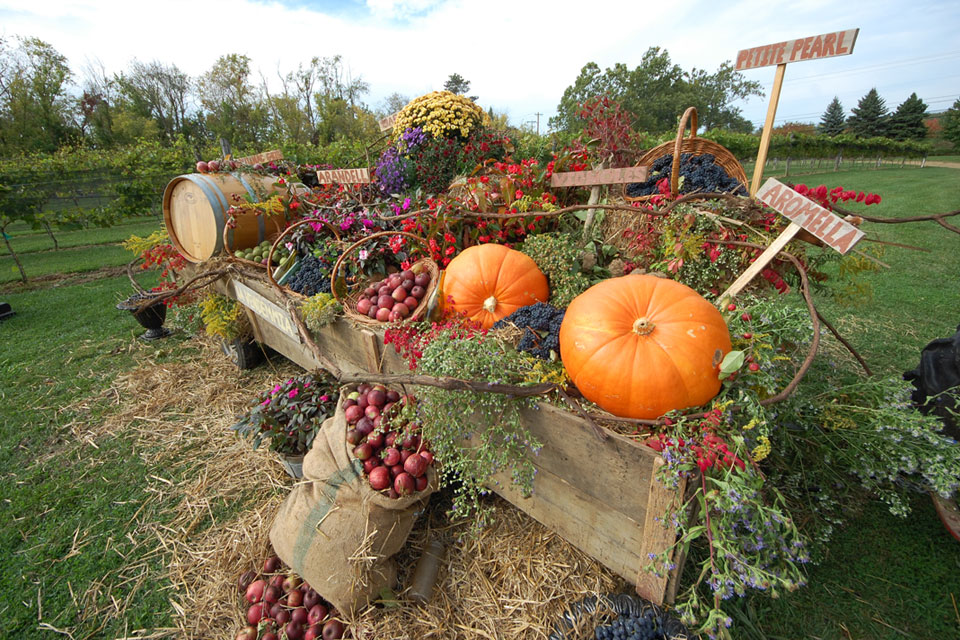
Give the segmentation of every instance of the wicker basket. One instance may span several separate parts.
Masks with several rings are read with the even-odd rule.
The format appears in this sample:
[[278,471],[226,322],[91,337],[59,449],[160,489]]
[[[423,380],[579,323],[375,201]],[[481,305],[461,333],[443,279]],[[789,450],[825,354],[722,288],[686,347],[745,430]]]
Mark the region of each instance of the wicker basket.
[[[333,235],[337,243],[341,242],[340,235],[330,223],[324,220],[317,218],[309,218],[297,222],[289,226],[274,239],[267,257],[269,265],[271,264],[274,252],[284,238],[294,229],[305,224],[312,223],[318,223],[327,227]],[[267,269],[267,275],[272,285],[277,288],[282,287],[276,281],[274,276],[273,269]],[[288,289],[288,292],[293,295],[303,297],[298,293]]]
[[[362,283],[347,283],[339,276],[340,268],[349,255],[373,239],[384,237],[404,236],[414,240],[422,245],[427,246],[422,237],[410,233],[394,231],[387,231],[373,234],[362,239],[349,247],[341,254],[333,268],[331,276],[331,287],[334,297],[341,303],[345,315],[358,323],[372,325],[384,324],[375,319],[357,312],[355,307],[362,295],[366,285]],[[430,298],[439,285],[440,270],[436,262],[429,258],[423,258],[411,265],[410,269],[418,274],[424,272],[429,273],[431,279],[424,295],[417,306],[405,320],[414,321],[421,319],[425,316]]]
[[[697,124],[697,113],[695,107],[689,107],[682,115],[675,140],[663,143],[649,150],[639,160],[636,166],[650,166],[658,159],[668,154],[673,154],[671,177],[671,193],[674,197],[678,196],[680,160],[682,154],[702,155],[713,154],[715,163],[724,169],[728,176],[737,180],[746,188],[748,184],[747,176],[742,166],[732,153],[720,144],[696,136]],[[624,185],[624,199],[629,202],[644,202],[650,199],[653,195],[634,197],[626,196],[626,185]],[[683,137],[688,121],[690,125],[690,137]]]

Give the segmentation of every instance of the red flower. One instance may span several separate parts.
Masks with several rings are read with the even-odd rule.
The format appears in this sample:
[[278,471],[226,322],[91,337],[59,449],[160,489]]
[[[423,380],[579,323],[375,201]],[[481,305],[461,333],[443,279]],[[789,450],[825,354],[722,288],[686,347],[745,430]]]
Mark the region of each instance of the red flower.
[[445,256],[450,256],[454,254],[456,250],[456,246],[448,246],[444,251]]

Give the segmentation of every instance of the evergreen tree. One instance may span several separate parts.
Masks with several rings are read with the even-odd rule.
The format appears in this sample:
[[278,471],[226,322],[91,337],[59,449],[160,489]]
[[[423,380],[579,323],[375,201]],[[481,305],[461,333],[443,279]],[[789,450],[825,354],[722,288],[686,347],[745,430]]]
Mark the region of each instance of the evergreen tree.
[[899,105],[889,121],[889,137],[899,140],[914,140],[926,138],[927,130],[923,120],[927,117],[927,106],[914,91],[904,102]]
[[457,73],[452,73],[444,84],[444,90],[449,91],[452,93],[468,97],[472,101],[476,102],[478,96],[468,96],[466,95],[470,88],[470,81],[465,79]]
[[876,88],[872,88],[858,103],[857,107],[852,110],[852,114],[846,122],[854,134],[859,137],[875,137],[887,135],[887,124],[889,117],[885,102],[879,95]]
[[941,117],[942,132],[943,138],[949,141],[954,145],[955,149],[960,149],[960,98],[958,98],[948,110]]
[[831,103],[828,106],[822,117],[818,128],[821,133],[828,136],[835,136],[843,133],[845,126],[845,121],[844,110],[840,102],[838,97],[835,96]]

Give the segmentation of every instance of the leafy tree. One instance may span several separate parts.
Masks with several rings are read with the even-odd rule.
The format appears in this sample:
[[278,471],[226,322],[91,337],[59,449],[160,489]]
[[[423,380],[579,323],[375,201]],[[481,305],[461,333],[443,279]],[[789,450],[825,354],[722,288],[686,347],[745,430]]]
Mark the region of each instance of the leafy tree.
[[876,88],[872,88],[865,96],[860,99],[856,108],[852,109],[852,115],[847,119],[847,123],[853,134],[859,137],[884,137],[887,132],[888,111],[883,100],[879,95]]
[[835,136],[843,133],[845,128],[845,120],[844,111],[839,99],[836,95],[827,108],[822,117],[818,128],[821,133],[828,136]]
[[387,116],[395,113],[399,111],[410,102],[410,98],[395,91],[382,101],[377,111],[378,115]]
[[76,132],[73,120],[73,101],[68,90],[72,74],[65,57],[47,43],[37,38],[18,38],[19,46],[12,50],[5,42],[0,42],[0,148],[6,153],[38,151],[52,151],[69,140]]
[[727,61],[713,74],[697,69],[687,72],[671,62],[668,52],[657,47],[650,47],[643,56],[640,65],[632,70],[620,62],[602,72],[596,63],[590,62],[585,65],[572,85],[565,90],[557,109],[557,115],[550,120],[550,128],[577,132],[584,124],[579,118],[580,106],[595,96],[606,96],[620,103],[631,116],[633,129],[637,131],[662,132],[675,128],[678,116],[689,106],[697,106],[699,124],[708,129],[716,127],[730,128],[747,132],[753,128],[730,103],[734,100],[752,95],[762,95],[759,83],[745,80]]
[[947,140],[953,144],[955,148],[960,149],[960,97],[953,104],[942,116],[940,120],[943,138]]
[[897,140],[916,140],[926,138],[927,130],[923,120],[927,117],[927,106],[914,92],[902,103],[898,106],[896,110],[890,117],[888,127],[888,136]]
[[477,96],[467,96],[467,93],[469,92],[471,83],[458,74],[453,72],[447,79],[443,86],[444,90],[448,91],[455,94],[466,96],[472,101],[476,102],[478,98]]
[[262,137],[265,120],[265,110],[257,90],[251,83],[250,59],[247,55],[229,54],[219,58],[210,70],[199,79],[199,97],[204,110],[204,125],[214,139],[225,138],[230,142],[235,150],[252,150],[258,148]]
[[119,76],[116,81],[122,95],[129,103],[130,111],[140,117],[152,119],[160,130],[163,141],[170,142],[180,135],[188,136],[196,133],[191,126],[191,118],[188,112],[188,104],[191,97],[192,85],[191,79],[175,65],[165,65],[158,61],[144,63],[134,60],[126,74]]

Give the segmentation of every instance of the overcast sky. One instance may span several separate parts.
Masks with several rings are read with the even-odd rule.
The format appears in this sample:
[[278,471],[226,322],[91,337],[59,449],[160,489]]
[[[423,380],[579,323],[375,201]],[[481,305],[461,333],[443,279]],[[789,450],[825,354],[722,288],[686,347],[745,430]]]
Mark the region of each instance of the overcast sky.
[[[635,68],[649,46],[665,47],[676,64],[713,71],[725,60],[735,60],[737,50],[845,29],[861,28],[853,55],[788,64],[776,121],[817,121],[835,94],[848,112],[874,86],[891,110],[915,91],[934,112],[948,108],[960,95],[960,0],[805,2],[780,3],[773,0],[692,1],[594,0],[588,2],[503,0],[289,0],[285,2],[246,0],[176,0],[150,3],[108,0],[0,0],[0,36],[38,36],[67,57],[79,84],[86,64],[99,60],[109,73],[122,72],[132,59],[173,63],[193,77],[205,72],[221,54],[248,54],[256,70],[271,79],[314,57],[342,55],[352,75],[368,82],[371,89],[364,102],[373,107],[394,91],[412,97],[440,88],[452,72],[464,76],[481,105],[509,115],[512,125],[534,122],[539,112],[542,131],[563,93],[590,60],[605,68],[619,62]],[[767,111],[767,97],[740,103],[744,116],[760,127]],[[744,72],[747,78],[761,82],[768,95],[776,67],[765,67]]]

